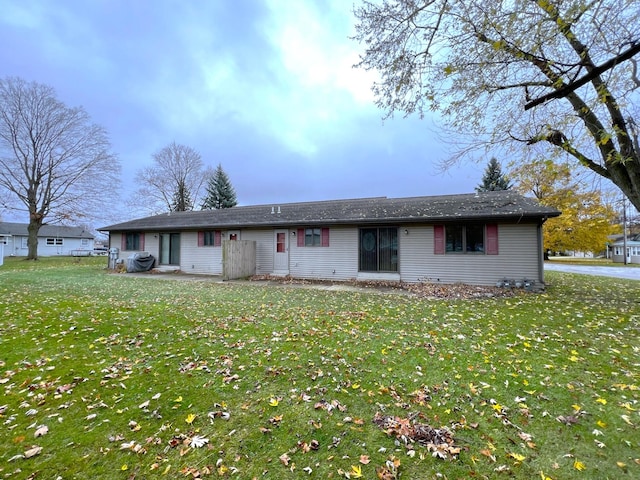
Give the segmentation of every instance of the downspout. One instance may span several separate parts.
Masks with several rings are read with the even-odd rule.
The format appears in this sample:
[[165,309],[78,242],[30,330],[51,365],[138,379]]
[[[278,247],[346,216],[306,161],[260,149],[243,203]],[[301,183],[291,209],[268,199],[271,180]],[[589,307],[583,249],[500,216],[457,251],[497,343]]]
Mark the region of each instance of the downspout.
[[547,218],[543,218],[541,222],[538,223],[537,230],[538,254],[538,262],[539,276],[541,284],[545,286],[544,271],[544,253],[543,236],[542,227],[544,222]]

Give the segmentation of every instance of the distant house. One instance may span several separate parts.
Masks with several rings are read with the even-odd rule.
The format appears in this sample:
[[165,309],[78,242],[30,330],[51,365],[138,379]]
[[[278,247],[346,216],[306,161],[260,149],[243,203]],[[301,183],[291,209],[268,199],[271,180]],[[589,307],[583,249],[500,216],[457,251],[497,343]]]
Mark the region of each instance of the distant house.
[[[626,243],[622,235],[616,237],[615,241],[610,244],[610,249],[612,254],[611,258],[614,263],[640,264],[640,234],[627,236]],[[626,256],[626,262],[624,261]]]
[[[81,254],[87,255],[94,251],[94,236],[82,227],[51,225],[44,225],[39,229],[38,240],[38,256],[51,256]],[[28,252],[27,242],[28,236],[27,223],[20,223],[0,222],[0,239],[4,244],[4,256],[26,256]]]
[[252,273],[290,276],[303,279],[462,283],[492,286],[503,279],[522,280],[543,283],[542,225],[547,218],[558,216],[559,212],[511,191],[472,194],[405,198],[373,198],[235,207],[227,209],[170,213],[133,220],[100,228],[110,234],[110,247],[119,249],[118,257],[123,260],[138,252],[148,252],[156,258],[156,267],[178,269],[186,273],[221,275],[225,267],[224,245],[230,240],[246,241],[255,248]]

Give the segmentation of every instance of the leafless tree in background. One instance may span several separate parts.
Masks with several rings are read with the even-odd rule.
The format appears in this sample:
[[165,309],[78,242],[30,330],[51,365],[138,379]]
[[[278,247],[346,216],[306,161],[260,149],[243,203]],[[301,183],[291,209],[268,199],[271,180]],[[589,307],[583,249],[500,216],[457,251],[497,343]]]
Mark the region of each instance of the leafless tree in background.
[[14,77],[8,77],[0,81],[0,198],[17,201],[25,206],[29,214],[28,237],[28,259],[37,260],[37,238],[39,230],[45,221],[49,223],[76,221],[82,219],[86,223],[87,219],[104,208],[104,198],[113,199],[120,181],[120,168],[117,159],[110,151],[110,143],[105,130],[92,122],[82,107],[71,108],[58,101],[52,87]]
[[157,214],[165,212],[192,210],[194,205],[198,205],[202,189],[210,173],[204,166],[200,155],[197,151],[190,147],[173,142],[152,155],[153,164],[140,170],[135,181],[140,185],[130,202],[131,207],[147,214]]

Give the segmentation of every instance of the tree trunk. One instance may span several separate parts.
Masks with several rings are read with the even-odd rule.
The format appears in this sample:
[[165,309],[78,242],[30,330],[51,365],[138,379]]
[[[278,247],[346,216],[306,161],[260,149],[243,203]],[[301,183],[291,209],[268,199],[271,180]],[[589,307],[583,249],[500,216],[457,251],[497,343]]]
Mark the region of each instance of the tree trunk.
[[42,218],[37,215],[32,215],[29,224],[27,228],[28,232],[28,238],[27,243],[28,249],[27,260],[38,260],[38,233],[42,224]]

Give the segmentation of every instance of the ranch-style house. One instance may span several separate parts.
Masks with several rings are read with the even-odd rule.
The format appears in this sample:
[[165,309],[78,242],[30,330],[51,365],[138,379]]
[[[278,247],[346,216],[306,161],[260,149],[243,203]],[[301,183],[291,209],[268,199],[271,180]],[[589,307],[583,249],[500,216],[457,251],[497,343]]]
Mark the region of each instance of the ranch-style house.
[[257,274],[289,276],[302,279],[422,282],[461,283],[492,286],[502,281],[544,285],[542,230],[544,221],[561,213],[511,191],[469,194],[399,198],[383,197],[235,207],[226,209],[167,213],[102,227],[110,236],[110,260],[124,261],[135,253],[148,252],[155,257],[155,268],[193,274],[221,275],[226,279]]

